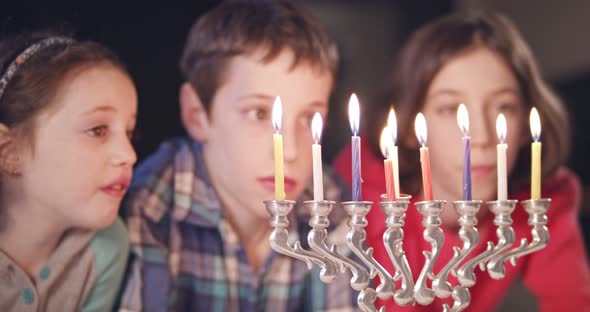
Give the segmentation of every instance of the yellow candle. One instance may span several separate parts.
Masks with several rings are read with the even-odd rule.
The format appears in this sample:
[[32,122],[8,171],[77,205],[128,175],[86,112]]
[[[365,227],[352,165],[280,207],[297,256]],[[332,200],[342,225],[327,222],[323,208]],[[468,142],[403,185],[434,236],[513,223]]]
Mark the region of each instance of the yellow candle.
[[541,130],[540,118],[536,108],[532,108],[530,115],[530,123],[531,133],[534,141],[531,146],[531,157],[532,155],[531,164],[531,199],[540,199],[541,197],[541,142],[539,142],[540,138]]
[[280,133],[281,124],[282,120],[282,104],[279,97],[277,97],[273,105],[272,114],[272,119],[273,127],[275,132],[273,136],[274,154],[275,183],[275,200],[285,200],[286,197],[284,189],[284,170],[283,149],[283,145],[282,136]]

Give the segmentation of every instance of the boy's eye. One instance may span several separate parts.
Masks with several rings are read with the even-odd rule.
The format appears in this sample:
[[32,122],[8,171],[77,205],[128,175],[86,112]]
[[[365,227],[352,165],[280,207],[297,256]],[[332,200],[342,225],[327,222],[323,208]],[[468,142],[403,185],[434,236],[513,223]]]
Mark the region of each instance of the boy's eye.
[[270,118],[269,114],[270,115],[268,110],[264,108],[255,108],[247,110],[246,113],[246,117],[251,120],[256,121],[261,121],[266,120]]
[[305,114],[302,119],[303,125],[307,127],[311,127],[312,121],[315,114],[315,112],[312,113],[306,114]]
[[134,137],[134,129],[130,129],[132,130],[128,130],[127,129],[126,134],[129,140],[132,140]]
[[103,126],[97,126],[92,128],[88,130],[87,131],[88,134],[94,137],[102,137],[106,136],[107,132],[107,126]]

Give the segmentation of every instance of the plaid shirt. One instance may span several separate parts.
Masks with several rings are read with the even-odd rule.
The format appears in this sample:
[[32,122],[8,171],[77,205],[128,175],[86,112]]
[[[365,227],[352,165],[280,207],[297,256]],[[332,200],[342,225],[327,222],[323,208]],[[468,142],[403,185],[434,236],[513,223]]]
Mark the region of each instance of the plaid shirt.
[[[254,272],[249,265],[244,248],[235,231],[224,217],[221,205],[207,175],[199,144],[187,139],[176,139],[163,143],[158,151],[137,168],[131,187],[124,203],[132,253],[132,258],[119,311],[356,311],[356,293],[349,286],[350,274],[341,274],[333,283],[325,284],[319,280],[319,269],[316,265],[310,273],[304,262],[279,254],[273,251],[259,272]],[[298,205],[290,215],[290,241],[300,240],[307,248],[308,213]],[[331,223],[329,242],[344,246],[347,219],[342,209],[334,209],[330,217]],[[333,178],[325,176],[326,199],[341,200],[341,190]],[[301,200],[311,199],[307,190]]]

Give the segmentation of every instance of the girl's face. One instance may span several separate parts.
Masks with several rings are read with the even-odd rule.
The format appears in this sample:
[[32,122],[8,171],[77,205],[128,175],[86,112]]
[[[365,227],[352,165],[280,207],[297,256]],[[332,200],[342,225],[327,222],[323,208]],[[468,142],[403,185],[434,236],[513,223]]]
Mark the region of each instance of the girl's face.
[[91,67],[78,74],[63,84],[50,108],[42,112],[35,120],[35,134],[32,148],[22,152],[23,161],[22,178],[23,201],[48,220],[67,227],[78,227],[96,229],[104,227],[112,223],[117,214],[120,202],[129,185],[132,172],[132,167],[136,160],[136,155],[130,141],[130,135],[134,128],[137,108],[137,98],[134,86],[128,76],[112,66],[105,65]]
[[460,103],[466,104],[469,114],[471,145],[471,167],[473,199],[488,200],[495,199],[497,186],[496,149],[498,138],[496,131],[496,118],[500,112],[506,116],[508,130],[506,142],[508,146],[507,155],[507,169],[509,173],[515,165],[525,128],[525,107],[519,85],[510,68],[501,56],[484,47],[476,47],[459,54],[446,63],[433,79],[426,96],[423,110],[428,126],[428,145],[430,149],[433,190],[436,197],[450,201],[462,199],[462,172],[463,162],[462,139],[463,135],[457,124],[457,109]]

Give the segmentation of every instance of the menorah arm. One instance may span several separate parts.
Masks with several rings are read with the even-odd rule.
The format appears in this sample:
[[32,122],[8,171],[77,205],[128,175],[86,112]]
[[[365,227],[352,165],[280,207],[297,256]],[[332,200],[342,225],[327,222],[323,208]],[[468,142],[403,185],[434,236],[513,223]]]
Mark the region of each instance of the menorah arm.
[[394,280],[401,279],[401,287],[394,294],[395,303],[401,306],[404,306],[414,302],[414,295],[413,293],[414,283],[410,267],[402,247],[404,234],[402,228],[393,228],[385,231],[383,237],[384,245],[393,264],[395,269],[395,275]]
[[443,305],[443,312],[457,312],[462,311],[469,305],[471,298],[468,288],[461,286],[456,286],[453,290],[452,295],[453,299],[453,306],[449,308],[450,307],[446,304]]
[[349,223],[350,228],[346,236],[348,246],[359,259],[369,268],[371,279],[375,274],[379,275],[380,283],[376,289],[377,295],[380,299],[387,299],[393,296],[395,289],[395,284],[392,277],[389,274],[372,256],[372,248],[364,249],[363,244],[366,239],[366,234],[364,227],[368,225],[366,217],[372,206],[372,202],[362,201],[364,202],[352,201],[347,202],[343,202],[342,205],[347,212],[350,218]]
[[530,254],[544,248],[548,244],[550,237],[547,227],[543,225],[536,225],[532,230],[533,241],[529,244],[527,243],[527,239],[523,238],[519,246],[508,251],[500,256],[494,264],[495,266],[500,268],[499,270],[489,271],[491,277],[495,279],[502,279],[505,275],[504,263],[509,260],[513,266],[516,265],[517,258]]
[[277,228],[270,234],[269,241],[272,249],[280,253],[306,262],[308,269],[311,269],[313,263],[317,264],[321,269],[320,274],[320,280],[326,283],[330,283],[334,281],[338,273],[338,266],[334,263],[322,256],[313,253],[302,248],[299,241],[296,241],[293,248],[288,243],[288,231],[284,228]]
[[511,227],[502,227],[497,229],[498,243],[490,256],[490,259],[487,263],[487,268],[490,275],[494,278],[502,278],[505,274],[505,270],[504,263],[506,258],[504,251],[510,248],[513,244],[515,240],[515,236],[514,231]]
[[440,228],[436,227],[434,228],[428,228],[424,230],[424,239],[431,244],[431,251],[424,251],[423,253],[425,257],[425,263],[416,281],[414,289],[414,297],[417,302],[422,305],[428,305],[434,300],[435,292],[431,289],[427,287],[427,279],[434,279],[433,270],[434,264],[437,259],[444,240],[444,236],[443,232]]
[[530,254],[544,248],[548,244],[550,237],[549,231],[546,225],[548,221],[547,218],[546,213],[549,208],[551,201],[550,199],[532,199],[521,202],[525,210],[529,215],[528,223],[532,228],[531,233],[533,240],[529,245],[524,237],[521,241],[521,245],[502,254],[501,256],[494,265],[500,269],[489,272],[491,277],[495,279],[503,278],[505,275],[504,263],[508,260],[514,265],[516,265],[516,259],[523,256]]
[[[374,304],[377,298],[377,293],[374,289],[370,288],[366,288],[360,292],[358,297],[357,298],[357,303],[361,311],[366,312],[377,312],[377,310]],[[381,307],[378,312],[383,312],[385,311],[385,307]]]
[[423,232],[423,237],[426,242],[430,243],[431,247],[431,251],[423,251],[425,258],[425,263],[416,281],[414,288],[414,297],[415,301],[422,305],[428,305],[435,299],[435,292],[427,286],[427,279],[434,279],[433,269],[441,248],[444,242],[444,234],[440,227],[442,222],[439,216],[444,206],[445,201],[439,200],[425,201],[416,203],[416,207],[423,218],[422,224],[425,228]]
[[443,268],[435,278],[432,283],[432,287],[436,294],[440,298],[446,298],[452,294],[453,290],[452,286],[448,281],[448,274],[457,269],[456,268],[469,254],[475,247],[479,240],[479,234],[476,228],[472,226],[467,227],[461,227],[458,234],[463,242],[463,247],[460,251],[458,247],[453,247],[454,252],[454,256]]
[[325,229],[319,230],[312,230],[308,233],[308,242],[311,248],[340,266],[342,272],[348,268],[351,272],[352,276],[350,282],[351,287],[355,290],[360,291],[367,287],[370,281],[370,273],[363,267],[349,258],[339,254],[336,250],[336,246],[328,247],[325,242],[327,237],[327,232]]
[[379,276],[380,282],[376,289],[377,295],[380,299],[386,299],[390,298],[394,295],[395,285],[393,279],[380,263],[375,260],[372,255],[373,248],[363,249],[363,243],[366,239],[366,232],[362,229],[352,227],[347,234],[347,241],[350,248],[371,271],[371,276],[374,277],[375,273]]

